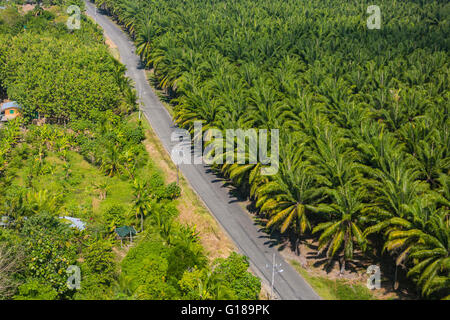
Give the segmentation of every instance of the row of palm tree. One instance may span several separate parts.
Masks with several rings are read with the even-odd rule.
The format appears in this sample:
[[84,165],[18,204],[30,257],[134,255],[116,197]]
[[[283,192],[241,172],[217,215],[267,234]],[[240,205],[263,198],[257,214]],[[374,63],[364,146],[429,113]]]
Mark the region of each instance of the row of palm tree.
[[420,4],[386,0],[379,3],[382,8],[390,8],[383,18],[383,28],[375,32],[365,29],[367,3],[359,1],[311,1],[298,8],[298,1],[259,1],[256,7],[252,1],[225,1],[187,2],[179,0],[158,1],[96,0],[97,5],[114,17],[135,39],[137,51],[146,67],[153,69],[159,84],[173,99],[176,124],[191,131],[195,120],[202,120],[204,130],[215,128],[222,130],[239,128],[280,129],[280,168],[275,176],[260,175],[261,164],[227,164],[214,166],[253,201],[268,230],[301,237],[308,233],[316,234],[319,247],[331,261],[339,259],[342,273],[357,253],[371,252],[381,239],[384,251],[392,254],[397,265],[403,266],[424,297],[442,298],[449,294],[449,181],[450,159],[448,42],[444,34],[448,21],[440,13],[444,5],[435,0]]

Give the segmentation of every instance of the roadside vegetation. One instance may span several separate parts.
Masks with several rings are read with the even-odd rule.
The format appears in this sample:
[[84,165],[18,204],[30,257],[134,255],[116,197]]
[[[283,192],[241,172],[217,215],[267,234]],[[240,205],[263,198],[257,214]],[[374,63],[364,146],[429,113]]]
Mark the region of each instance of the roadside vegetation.
[[[160,169],[152,161],[143,143],[145,132],[143,124],[136,120],[136,94],[122,64],[109,54],[101,31],[82,14],[82,29],[67,30],[65,8],[72,3],[84,8],[82,1],[43,1],[28,12],[24,13],[18,0],[0,12],[0,85],[2,97],[17,101],[22,106],[22,116],[3,124],[0,130],[0,214],[3,224],[0,228],[0,299],[257,299],[261,288],[260,280],[248,271],[249,265],[246,257],[233,253],[226,258],[209,259],[200,241],[196,226],[179,222],[177,205],[181,190],[176,183],[166,183]],[[67,287],[68,269],[73,264],[81,269],[81,288],[77,290]],[[115,229],[122,226],[132,226],[139,233],[131,240],[117,240]],[[79,218],[86,228],[73,227],[67,218]]]
[[377,261],[389,255],[393,264],[399,267],[415,285],[417,294],[424,298],[437,299],[448,298],[450,293],[450,208],[449,52],[450,4],[440,1],[378,1],[382,15],[381,30],[369,30],[366,26],[368,1],[315,0],[305,2],[278,0],[249,1],[111,0],[94,0],[97,6],[112,16],[135,40],[137,51],[146,67],[153,72],[158,85],[171,100],[177,125],[192,131],[194,120],[204,121],[203,129],[255,128],[280,129],[280,167],[277,175],[260,176],[259,165],[230,165],[214,166],[218,173],[231,180],[243,197],[251,200],[258,216],[269,232],[281,233],[281,241],[290,240],[296,248],[304,237],[312,234],[329,264],[339,262],[341,274],[357,263],[357,257],[370,255]]
[[362,284],[356,283],[343,279],[336,279],[332,280],[325,277],[311,275],[308,271],[303,268],[296,260],[290,262],[294,267],[305,279],[313,288],[321,298],[328,300],[373,300],[377,299],[372,291]]

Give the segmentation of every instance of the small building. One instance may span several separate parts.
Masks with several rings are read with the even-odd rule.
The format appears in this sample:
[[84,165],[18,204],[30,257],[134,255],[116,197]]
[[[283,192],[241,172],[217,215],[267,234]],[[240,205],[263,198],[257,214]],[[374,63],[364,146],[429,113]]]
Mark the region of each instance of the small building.
[[1,116],[0,121],[7,121],[15,118],[20,115],[21,106],[15,101],[9,101],[11,102],[6,102],[2,104],[0,108],[0,112]]
[[123,243],[123,239],[129,238],[129,239],[132,243],[133,237],[134,235],[135,237],[137,233],[133,226],[123,226],[121,227],[117,227],[115,230],[115,232],[117,236],[121,241],[121,247]]

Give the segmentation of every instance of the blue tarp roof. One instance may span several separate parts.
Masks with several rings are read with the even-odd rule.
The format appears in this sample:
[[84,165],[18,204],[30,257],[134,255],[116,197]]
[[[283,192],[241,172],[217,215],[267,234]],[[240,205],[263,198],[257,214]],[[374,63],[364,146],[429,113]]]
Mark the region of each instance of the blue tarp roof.
[[73,223],[69,227],[76,228],[81,231],[85,229],[85,225],[86,225],[81,219],[72,217],[64,216],[63,217],[59,217],[60,219],[64,219],[69,221]]
[[10,101],[12,102],[7,102],[2,105],[1,108],[1,112],[2,112],[7,109],[10,108],[16,108],[21,109],[21,106],[15,101]]

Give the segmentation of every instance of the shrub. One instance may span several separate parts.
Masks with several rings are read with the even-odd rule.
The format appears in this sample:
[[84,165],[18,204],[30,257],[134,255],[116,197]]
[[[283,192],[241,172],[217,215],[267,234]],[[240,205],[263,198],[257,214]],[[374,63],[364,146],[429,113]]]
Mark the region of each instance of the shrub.
[[110,241],[104,240],[99,240],[90,244],[84,254],[85,262],[90,271],[91,272],[101,274],[112,278],[115,269],[114,264],[114,255],[112,251],[112,245]]
[[16,300],[56,300],[58,297],[58,292],[49,284],[44,282],[37,279],[32,278],[18,288],[18,294],[13,298]]
[[92,122],[90,120],[86,119],[75,119],[71,122],[70,126],[74,131],[78,132],[82,132],[86,130],[92,130],[93,126],[94,127]]
[[167,198],[172,200],[173,199],[178,198],[181,194],[181,189],[174,181],[166,186],[166,190],[165,193]]
[[124,225],[125,221],[125,214],[126,210],[125,209],[122,205],[114,204],[107,208],[103,214],[103,218],[110,231],[112,231],[117,227]]
[[233,290],[236,295],[236,299],[243,300],[249,300],[258,299],[261,288],[261,283],[259,278],[248,272],[249,264],[247,257],[234,252],[226,259],[220,258],[216,259],[215,264],[214,274],[222,279],[224,285]]
[[166,248],[157,234],[152,234],[148,233],[148,237],[151,237],[151,240],[143,242],[130,250],[125,258],[122,262],[122,276],[130,279],[130,291],[133,292],[133,297],[140,299],[169,299],[177,297],[177,290],[167,282],[169,263],[167,257],[168,253]]
[[134,145],[138,144],[143,140],[145,139],[145,135],[144,130],[142,126],[138,126],[134,124],[127,124],[125,127],[125,136],[127,140],[130,144]]
[[26,275],[48,284],[57,292],[60,298],[65,297],[73,293],[66,285],[67,277],[66,271],[69,266],[75,263],[76,249],[73,236],[74,234],[72,230],[58,219],[46,213],[42,213],[31,217],[26,221],[21,232],[25,239],[26,267]]

